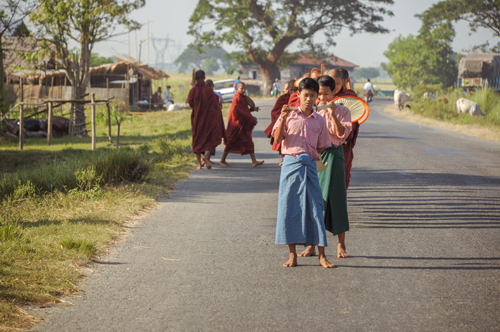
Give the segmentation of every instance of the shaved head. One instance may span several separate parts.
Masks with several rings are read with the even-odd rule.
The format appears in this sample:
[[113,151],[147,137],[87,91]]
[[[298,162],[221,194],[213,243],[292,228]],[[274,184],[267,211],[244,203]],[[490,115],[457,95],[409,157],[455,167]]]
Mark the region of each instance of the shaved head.
[[316,69],[312,71],[310,75],[310,78],[315,79],[316,79],[321,76],[321,72],[317,69]]

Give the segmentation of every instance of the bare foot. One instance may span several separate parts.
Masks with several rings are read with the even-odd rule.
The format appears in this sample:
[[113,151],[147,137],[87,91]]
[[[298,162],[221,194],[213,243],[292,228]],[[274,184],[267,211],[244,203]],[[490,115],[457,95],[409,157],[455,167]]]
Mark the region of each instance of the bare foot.
[[200,164],[199,164],[196,169],[199,170],[203,169],[202,168],[202,165]]
[[219,164],[226,167],[231,167],[231,165],[224,161],[220,161]]
[[316,256],[315,246],[308,246],[304,251],[298,254],[298,256],[303,257]]
[[327,259],[325,255],[320,255],[319,259],[320,265],[324,267],[325,268],[333,268],[334,266],[334,264],[330,263]]
[[265,162],[263,161],[255,161],[257,162],[253,162],[253,167],[256,167],[261,165]]
[[342,246],[339,242],[338,246],[337,251],[338,249],[338,258],[347,258],[351,256],[344,250],[346,250],[345,246]]
[[297,266],[297,258],[296,254],[290,253],[290,257],[288,261],[282,265],[285,267],[293,267]]
[[207,168],[208,169],[210,170],[212,167],[212,162],[203,156],[202,155],[202,160],[205,165]]

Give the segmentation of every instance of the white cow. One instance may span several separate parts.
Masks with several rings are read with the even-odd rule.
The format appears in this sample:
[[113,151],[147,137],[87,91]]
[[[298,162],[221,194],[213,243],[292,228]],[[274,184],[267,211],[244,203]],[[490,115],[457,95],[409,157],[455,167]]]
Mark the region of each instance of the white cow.
[[484,116],[484,115],[480,109],[480,106],[475,102],[462,98],[461,98],[457,100],[456,104],[458,113],[467,113],[471,116]]
[[394,93],[394,98],[395,108],[399,110],[402,110],[405,105],[410,101],[414,101],[413,100],[410,94],[406,93],[403,91],[396,89]]

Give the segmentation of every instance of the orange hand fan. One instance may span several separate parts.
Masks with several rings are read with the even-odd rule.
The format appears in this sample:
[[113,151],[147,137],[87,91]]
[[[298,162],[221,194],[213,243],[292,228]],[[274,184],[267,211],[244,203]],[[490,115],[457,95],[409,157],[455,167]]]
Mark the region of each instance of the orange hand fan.
[[343,96],[334,98],[333,102],[338,106],[346,106],[349,110],[351,114],[351,121],[356,122],[360,120],[366,121],[368,117],[369,112],[369,108],[365,101],[360,98],[356,96]]

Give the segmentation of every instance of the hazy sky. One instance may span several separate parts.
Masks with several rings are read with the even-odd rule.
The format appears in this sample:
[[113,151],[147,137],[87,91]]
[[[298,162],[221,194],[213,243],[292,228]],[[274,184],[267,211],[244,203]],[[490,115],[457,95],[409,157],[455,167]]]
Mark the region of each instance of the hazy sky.
[[[385,34],[358,34],[351,37],[348,31],[344,31],[336,37],[336,46],[330,49],[335,55],[352,62],[362,67],[371,66],[377,66],[382,62],[388,61],[383,55],[389,43],[399,35],[417,34],[421,25],[419,20],[413,16],[422,12],[439,0],[395,0],[395,4],[390,7],[396,16],[385,19],[382,24],[392,32]],[[168,37],[172,40],[165,56],[165,62],[172,62],[179,53],[179,44],[184,48],[194,39],[187,34],[190,18],[199,0],[183,0],[179,1],[163,0],[146,0],[146,6],[132,14],[132,18],[143,24],[150,20],[150,34],[156,38],[164,38]],[[456,36],[452,46],[457,52],[475,45],[481,44],[488,40],[494,44],[499,39],[493,37],[490,30],[482,29],[470,36],[467,22],[461,22],[456,25]],[[96,45],[94,51],[103,56],[108,56],[128,53],[128,35],[116,36],[111,40]],[[137,39],[141,41],[147,39],[147,24],[137,33]],[[131,56],[135,57],[135,36],[133,32],[130,37],[131,41]],[[155,63],[155,49],[150,44],[150,62]],[[143,45],[141,55],[141,60],[146,63],[147,47]],[[320,42],[323,38],[321,33],[317,33],[316,40]],[[290,51],[297,50],[298,42],[290,47]],[[227,50],[233,49],[227,45],[222,46]]]

